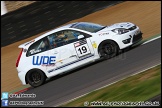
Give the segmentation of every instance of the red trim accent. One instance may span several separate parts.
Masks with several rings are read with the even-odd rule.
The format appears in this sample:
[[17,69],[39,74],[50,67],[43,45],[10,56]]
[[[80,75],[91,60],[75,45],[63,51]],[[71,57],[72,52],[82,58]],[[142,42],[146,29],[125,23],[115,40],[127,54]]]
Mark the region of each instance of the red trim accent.
[[23,49],[22,49],[19,55],[16,63],[16,67],[18,67],[21,56],[22,55]]
[[25,91],[29,90],[29,88],[26,88],[24,89],[14,93],[15,94],[19,94]]

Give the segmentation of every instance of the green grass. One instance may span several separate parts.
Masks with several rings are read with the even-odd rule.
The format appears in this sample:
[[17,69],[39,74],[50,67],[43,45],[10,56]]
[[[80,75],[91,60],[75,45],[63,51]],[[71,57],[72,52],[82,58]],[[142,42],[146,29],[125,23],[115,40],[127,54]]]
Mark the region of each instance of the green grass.
[[159,34],[157,34],[148,38],[144,39],[141,41],[133,45],[134,46],[139,45],[147,41],[157,37],[161,35],[161,33]]
[[161,35],[161,33],[159,34],[157,34],[148,38],[144,39],[144,42],[157,37]]
[[133,101],[145,101],[161,93],[161,65],[159,65],[155,67],[138,74],[133,76],[131,76],[118,82],[114,84],[90,93],[84,96],[66,104],[65,104],[60,107],[82,107],[84,106],[84,102],[89,101],[87,102],[98,101]]

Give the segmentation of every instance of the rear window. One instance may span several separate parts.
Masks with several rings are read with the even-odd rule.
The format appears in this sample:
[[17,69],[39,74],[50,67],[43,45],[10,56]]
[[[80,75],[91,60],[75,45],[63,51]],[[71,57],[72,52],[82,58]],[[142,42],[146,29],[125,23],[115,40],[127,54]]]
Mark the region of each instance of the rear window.
[[25,56],[30,56],[36,54],[46,51],[50,49],[49,44],[49,40],[48,42],[47,38],[44,38],[32,44],[29,48],[27,52],[27,55]]

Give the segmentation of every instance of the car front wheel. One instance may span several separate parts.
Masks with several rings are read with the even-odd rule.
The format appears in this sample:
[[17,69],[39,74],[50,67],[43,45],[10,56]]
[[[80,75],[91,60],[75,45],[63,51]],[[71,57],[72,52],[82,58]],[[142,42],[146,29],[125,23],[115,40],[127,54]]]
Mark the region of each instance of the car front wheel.
[[104,41],[99,47],[99,54],[101,58],[108,59],[113,57],[117,55],[119,51],[119,47],[118,46],[115,42],[111,41]]

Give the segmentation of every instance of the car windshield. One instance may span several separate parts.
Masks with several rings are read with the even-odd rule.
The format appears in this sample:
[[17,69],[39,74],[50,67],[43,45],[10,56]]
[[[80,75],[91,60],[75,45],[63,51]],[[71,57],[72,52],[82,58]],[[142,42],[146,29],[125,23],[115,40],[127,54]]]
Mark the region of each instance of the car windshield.
[[75,28],[83,30],[94,33],[97,32],[106,27],[107,26],[104,26],[97,24],[85,22],[78,22],[80,23],[76,23],[71,26],[71,28]]

